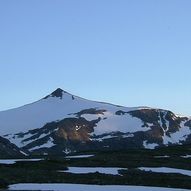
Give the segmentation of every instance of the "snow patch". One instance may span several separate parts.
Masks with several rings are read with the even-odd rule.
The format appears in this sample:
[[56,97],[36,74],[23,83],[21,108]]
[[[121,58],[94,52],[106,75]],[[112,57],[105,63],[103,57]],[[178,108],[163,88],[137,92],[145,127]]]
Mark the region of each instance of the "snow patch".
[[20,162],[31,161],[40,161],[45,159],[2,159],[4,160],[0,160],[0,164],[13,164],[20,161]]
[[149,171],[163,173],[176,173],[185,175],[190,176],[191,176],[191,171],[189,170],[178,169],[174,168],[160,167],[153,168],[147,167],[140,167],[142,168],[137,168],[144,171]]
[[66,149],[61,152],[65,152],[63,153],[67,154],[71,153],[71,150],[67,148],[64,148]]
[[170,134],[172,141],[172,143],[180,143],[181,141],[185,141],[187,139],[188,135],[190,135],[191,134],[191,130],[190,127],[185,126],[181,125],[181,128],[179,129],[180,130],[174,133]]
[[21,151],[19,152],[25,156],[26,156],[30,155],[25,153],[26,152]]
[[32,147],[34,148],[29,149],[29,151],[32,151],[43,148],[50,148],[56,145],[52,142],[54,141],[52,137],[50,137],[47,143],[41,144],[43,145]]
[[93,131],[92,135],[98,135],[105,134],[113,132],[132,133],[139,131],[147,131],[151,129],[150,127],[143,127],[142,128],[143,124],[142,120],[139,119],[131,116],[129,114],[121,116],[122,115],[112,115],[111,113],[107,112],[106,111],[105,117],[107,117],[107,119],[103,120],[100,121],[94,129],[94,133]]
[[80,116],[84,118],[88,121],[97,120],[99,118],[101,118],[105,116],[101,114],[84,114]]
[[130,186],[124,185],[126,186],[114,185],[104,186],[96,185],[92,185],[74,184],[61,184],[63,183],[58,184],[52,183],[54,184],[49,184],[45,183],[47,184],[16,184],[10,185],[9,189],[12,190],[38,190],[45,191],[49,190],[56,191],[64,191],[62,190],[71,191],[112,191],[128,191],[126,190],[133,191],[189,191],[186,189],[179,189],[169,188],[155,187],[137,186]]
[[154,156],[154,158],[169,158],[171,156],[165,155],[163,156]]
[[183,158],[191,158],[191,155],[183,155],[185,156],[180,156]]
[[66,156],[65,158],[69,159],[76,158],[87,158],[95,156],[93,155],[77,155],[73,156]]
[[155,147],[160,146],[158,144],[154,143],[147,143],[147,141],[143,141],[143,144],[144,148],[149,149],[155,149]]
[[96,173],[97,172],[104,174],[106,174],[119,175],[118,170],[122,169],[121,168],[117,168],[103,167],[105,168],[101,167],[68,167],[68,170],[66,171],[57,171],[60,172],[66,172],[78,174]]

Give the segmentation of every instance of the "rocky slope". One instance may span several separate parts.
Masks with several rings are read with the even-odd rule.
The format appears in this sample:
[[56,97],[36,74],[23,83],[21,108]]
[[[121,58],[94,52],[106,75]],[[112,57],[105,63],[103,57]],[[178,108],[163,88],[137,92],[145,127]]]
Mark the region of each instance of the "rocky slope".
[[15,156],[19,156],[17,157],[24,155],[26,155],[26,153],[25,153],[9,141],[6,139],[2,137],[0,137],[0,156],[1,158],[5,158]]
[[137,107],[131,108],[119,106],[87,100],[70,94],[61,89],[57,89],[53,93],[34,103],[27,105],[18,108],[0,112],[0,135],[21,148],[34,154],[62,154],[84,150],[107,150],[133,148],[148,148],[152,149],[161,146],[166,146],[174,144],[189,144],[191,141],[191,119],[187,117],[181,117],[176,115],[170,111],[145,107]]

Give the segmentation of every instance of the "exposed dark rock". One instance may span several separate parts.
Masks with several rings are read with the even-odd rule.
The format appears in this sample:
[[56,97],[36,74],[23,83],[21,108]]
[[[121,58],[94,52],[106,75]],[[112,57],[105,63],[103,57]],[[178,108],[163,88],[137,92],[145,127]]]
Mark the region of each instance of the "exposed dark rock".
[[186,122],[185,121],[185,126],[191,127],[191,120],[190,120]]
[[150,123],[157,125],[158,125],[158,122],[160,118],[159,117],[159,112],[158,114],[157,110],[151,109],[142,109],[140,110],[136,110],[128,112],[131,116],[136,117],[142,120],[143,122]]
[[23,156],[23,154],[22,154],[20,149],[15,145],[13,144],[8,140],[4,138],[0,137],[0,158],[8,157],[17,156]]
[[119,115],[124,115],[128,113],[129,112],[125,112],[121,110],[118,111],[114,114]]
[[[23,147],[23,149],[27,149],[29,150],[35,147],[40,147],[38,151],[42,152],[42,153],[45,152],[52,153],[57,151],[62,152],[67,148],[70,148],[70,150],[75,150],[77,149],[75,145],[77,145],[77,147],[81,147],[78,145],[85,145],[83,144],[90,141],[90,135],[94,130],[95,125],[100,121],[100,119],[89,121],[81,117],[78,118],[67,118],[63,120],[56,122],[46,124],[45,126],[39,129],[36,129],[36,130],[32,132],[37,134],[31,136],[30,138],[24,140],[23,142],[27,142],[30,141],[30,143]],[[41,145],[46,144],[50,139],[50,137],[55,145],[55,147],[53,148],[49,148],[51,149],[41,147]],[[48,134],[46,135],[41,138],[39,137],[43,134]],[[37,151],[34,151],[35,154]]]
[[58,88],[49,95],[43,98],[46,99],[50,97],[57,97],[61,99],[62,99],[63,95],[63,93],[68,93],[66,92],[60,88]]
[[74,114],[78,116],[76,117],[81,117],[81,115],[86,114],[100,114],[104,115],[104,111],[105,112],[107,111],[103,109],[102,110],[98,110],[95,108],[89,108],[91,109],[86,109],[81,111],[77,113]]

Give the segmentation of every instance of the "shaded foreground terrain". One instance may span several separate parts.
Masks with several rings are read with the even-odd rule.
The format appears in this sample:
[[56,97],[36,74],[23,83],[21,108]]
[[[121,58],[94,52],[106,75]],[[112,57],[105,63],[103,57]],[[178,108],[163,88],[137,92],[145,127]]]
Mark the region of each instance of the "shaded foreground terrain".
[[[146,171],[137,169],[141,167],[165,167],[188,170],[191,170],[190,162],[191,148],[189,144],[184,146],[175,146],[151,150],[141,149],[121,151],[101,151],[99,152],[91,151],[84,153],[76,153],[76,155],[83,154],[94,155],[86,158],[69,158],[62,156],[43,157],[43,160],[37,161],[18,161],[13,164],[0,164],[0,186],[4,188],[10,184],[25,183],[71,183],[86,184],[109,185],[138,185],[162,187],[183,188],[191,189],[191,176],[178,173],[166,173]],[[116,167],[120,168],[117,175],[105,174],[97,172],[84,174],[76,174],[67,172],[68,167]]]

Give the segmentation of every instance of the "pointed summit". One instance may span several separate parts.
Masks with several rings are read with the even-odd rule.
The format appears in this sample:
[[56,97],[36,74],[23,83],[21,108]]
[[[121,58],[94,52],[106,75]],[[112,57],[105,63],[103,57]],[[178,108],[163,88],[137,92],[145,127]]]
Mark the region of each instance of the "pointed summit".
[[50,97],[57,97],[61,99],[62,99],[63,95],[64,92],[65,94],[65,91],[60,88],[58,88],[49,95],[43,98],[46,99]]
[[51,96],[54,97],[58,97],[62,99],[63,93],[65,91],[60,88],[58,88],[53,92],[52,91]]

